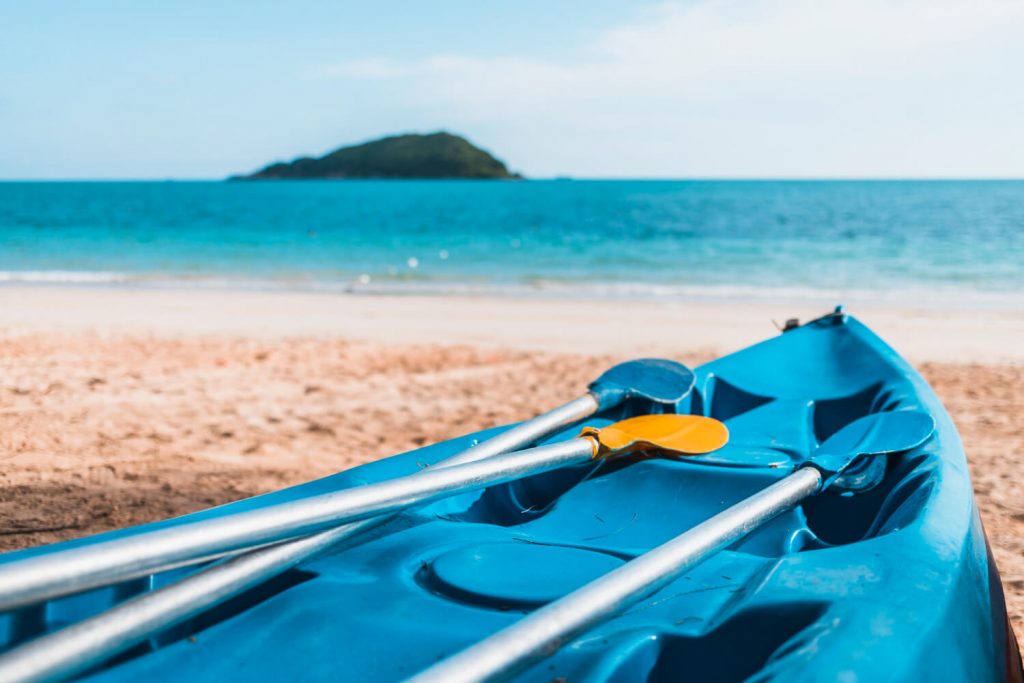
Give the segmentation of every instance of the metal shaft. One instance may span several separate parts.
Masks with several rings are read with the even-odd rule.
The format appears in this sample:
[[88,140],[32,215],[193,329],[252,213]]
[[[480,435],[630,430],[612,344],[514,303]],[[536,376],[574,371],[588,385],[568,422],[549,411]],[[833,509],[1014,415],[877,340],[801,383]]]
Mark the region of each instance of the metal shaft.
[[521,423],[440,462],[434,467],[448,466],[470,462],[525,448],[563,428],[594,415],[599,409],[598,401],[593,394],[587,393],[569,402]]
[[158,568],[176,565],[188,560],[308,535],[337,525],[397,511],[460,493],[587,461],[594,455],[594,441],[586,437],[443,468],[429,469],[403,477],[221,517],[213,518],[48,554],[0,565],[0,611],[93,587],[152,573]]
[[[347,524],[300,539],[248,552],[219,563],[169,585],[124,602],[105,612],[29,642],[0,656],[0,681],[50,681],[69,677],[128,649],[156,633],[179,623],[274,577],[329,549],[336,548],[345,542],[392,519],[394,515],[382,515]],[[586,394],[566,404],[518,425],[438,463],[435,468],[449,467],[488,458],[527,446],[561,428],[593,415],[599,407],[592,394]]]
[[554,653],[578,636],[599,623],[623,611],[669,583],[691,568],[819,491],[822,479],[816,468],[805,467],[563,598],[537,610],[527,617],[409,679],[407,683],[475,683],[507,680]]

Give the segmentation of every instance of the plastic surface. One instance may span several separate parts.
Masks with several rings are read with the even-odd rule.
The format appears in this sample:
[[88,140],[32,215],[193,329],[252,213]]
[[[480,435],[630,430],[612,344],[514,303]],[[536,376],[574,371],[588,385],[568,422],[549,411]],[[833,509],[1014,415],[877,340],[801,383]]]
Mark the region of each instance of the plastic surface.
[[[677,406],[693,389],[695,382],[695,375],[691,369],[675,361],[654,358],[631,360],[614,366],[605,372],[589,386],[589,390],[598,400],[600,406],[605,409],[609,408],[630,398],[636,398],[655,403],[666,412],[673,412]],[[655,412],[648,407],[644,412]]]
[[424,568],[418,579],[424,587],[446,597],[485,609],[503,610],[537,607],[559,598],[623,564],[622,559],[612,555],[579,548],[536,545],[522,542],[481,543],[468,548],[460,548],[441,555]]
[[723,447],[728,441],[728,429],[723,423],[713,418],[698,415],[656,414],[636,416],[602,428],[584,427],[580,435],[596,438],[598,446],[595,458],[619,457],[633,453],[648,451],[663,457],[678,456],[689,456],[713,452]]
[[[731,442],[717,453],[690,459],[621,459],[554,472],[446,500],[404,514],[353,547],[316,560],[165,634],[86,676],[91,681],[352,680],[397,681],[517,620],[540,602],[559,596],[604,567],[650,549],[807,462],[820,444],[860,417],[880,412],[916,410],[935,418],[935,434],[910,451],[876,459],[886,465],[881,483],[867,493],[817,496],[566,647],[516,680],[592,682],[707,680],[866,681],[1005,680],[1013,666],[1004,608],[971,490],[964,454],[951,421],[928,386],[896,353],[854,319],[837,314],[697,368],[695,390],[667,411],[713,416],[729,427]],[[179,571],[18,611],[0,617],[0,642],[10,646],[186,573]],[[491,430],[390,458],[304,485],[197,514],[213,516],[405,474],[465,447]],[[599,427],[636,413],[637,406],[626,404],[587,422]],[[553,439],[572,438],[580,429],[576,425]]]
[[[809,463],[820,470],[823,475],[823,489],[837,483],[841,489],[859,491],[868,490],[881,482],[885,472],[885,461],[878,457],[911,450],[920,446],[934,434],[935,422],[928,414],[915,410],[895,410],[870,414],[849,423],[833,434],[812,453]],[[871,462],[858,463],[859,458]]]

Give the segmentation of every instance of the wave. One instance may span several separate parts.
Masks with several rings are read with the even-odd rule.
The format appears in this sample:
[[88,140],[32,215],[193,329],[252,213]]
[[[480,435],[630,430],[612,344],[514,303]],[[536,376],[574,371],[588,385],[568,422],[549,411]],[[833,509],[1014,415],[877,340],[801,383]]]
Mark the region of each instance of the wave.
[[915,283],[883,289],[827,288],[747,284],[687,284],[610,281],[568,281],[545,279],[512,282],[371,278],[364,275],[348,278],[341,276],[331,278],[307,276],[279,277],[262,277],[196,274],[134,273],[104,271],[33,270],[29,271],[0,271],[0,285],[15,285],[122,287],[149,289],[237,290],[248,291],[296,291],[385,296],[479,296],[483,297],[729,302],[776,302],[830,305],[838,302],[931,308],[992,308],[1023,309],[1024,303],[1016,293],[976,289],[959,286]]
[[40,270],[33,271],[0,271],[0,283],[67,284],[110,284],[123,283],[132,279],[128,274],[116,272],[94,271]]
[[955,287],[914,285],[884,289],[825,288],[745,284],[730,285],[668,284],[638,282],[562,281],[539,280],[528,284],[432,283],[416,282],[386,282],[347,285],[343,290],[352,293],[387,295],[469,295],[517,298],[565,298],[620,300],[690,301],[734,303],[743,302],[774,302],[831,306],[837,303],[909,306],[924,308],[991,308],[1024,309],[1024,302],[1018,294]]

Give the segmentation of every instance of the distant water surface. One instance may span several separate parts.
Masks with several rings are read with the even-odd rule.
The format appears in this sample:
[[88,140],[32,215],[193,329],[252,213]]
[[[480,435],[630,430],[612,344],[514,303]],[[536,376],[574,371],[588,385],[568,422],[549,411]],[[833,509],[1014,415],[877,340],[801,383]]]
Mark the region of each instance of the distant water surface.
[[706,299],[771,299],[874,300],[902,304],[1024,307],[1024,181],[741,182],[737,181],[309,181],[246,183],[202,182],[0,182],[0,283],[72,284],[89,286],[270,288],[363,292],[446,293]]

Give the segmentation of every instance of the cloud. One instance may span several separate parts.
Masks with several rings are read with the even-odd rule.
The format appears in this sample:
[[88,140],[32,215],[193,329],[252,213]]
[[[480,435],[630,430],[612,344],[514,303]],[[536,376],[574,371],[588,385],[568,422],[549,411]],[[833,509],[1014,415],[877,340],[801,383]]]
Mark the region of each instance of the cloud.
[[371,83],[386,106],[405,109],[415,118],[470,130],[481,130],[524,151],[526,170],[541,173],[567,171],[599,175],[955,175],[1023,173],[1024,136],[1018,122],[1024,111],[1024,94],[1017,84],[1024,61],[1024,3],[1006,0],[706,0],[658,5],[641,12],[632,23],[603,31],[569,58],[491,57],[445,53],[407,62],[381,56],[317,67],[309,75],[335,84]]

